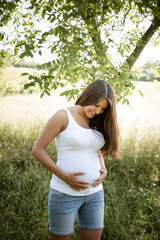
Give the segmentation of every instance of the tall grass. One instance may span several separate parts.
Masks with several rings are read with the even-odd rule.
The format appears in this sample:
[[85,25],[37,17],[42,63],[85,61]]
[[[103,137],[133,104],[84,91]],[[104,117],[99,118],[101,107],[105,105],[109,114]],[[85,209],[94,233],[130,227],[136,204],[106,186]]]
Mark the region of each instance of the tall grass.
[[125,240],[129,239],[138,240],[147,240],[160,239],[160,174],[160,133],[158,136],[156,132],[150,132],[149,130],[142,136],[137,136],[135,131],[131,133],[121,141],[121,160],[112,160],[108,159],[106,163],[109,173],[104,184],[106,205],[105,214],[105,225],[103,239],[107,239],[112,240],[112,239]]
[[[157,132],[154,133],[148,130],[143,136],[137,136],[135,132],[130,133],[123,139],[121,138],[120,144],[121,160],[113,160],[106,158],[106,164],[108,171],[108,175],[104,183],[105,201],[105,225],[102,237],[102,240],[158,240],[160,237],[160,180],[159,176],[160,168],[160,134]],[[16,124],[18,125],[7,125],[3,123],[0,127],[0,193],[1,197],[0,206],[0,240],[45,240],[49,239],[48,226],[48,220],[47,199],[49,187],[49,182],[51,177],[51,173],[40,165],[31,155],[31,150],[35,140],[39,134],[42,128],[42,124],[30,125]],[[56,160],[56,153],[54,143],[52,143],[47,150],[52,157]],[[76,221],[75,232],[72,239],[79,240],[78,225]]]

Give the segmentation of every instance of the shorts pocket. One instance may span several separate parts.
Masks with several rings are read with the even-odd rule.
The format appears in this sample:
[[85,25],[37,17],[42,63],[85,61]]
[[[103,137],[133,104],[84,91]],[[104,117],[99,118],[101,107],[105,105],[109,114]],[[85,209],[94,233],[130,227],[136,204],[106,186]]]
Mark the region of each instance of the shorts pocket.
[[50,188],[48,198],[48,205],[52,206],[51,207],[58,203],[59,203],[65,199],[65,196],[68,194],[62,193],[52,188]]
[[66,211],[68,199],[69,198],[67,194],[60,192],[54,189],[51,189],[50,194],[50,204],[51,210],[52,210],[58,213],[62,213]]
[[66,195],[66,194],[58,191],[54,189],[52,189],[52,196],[56,196],[65,197]]

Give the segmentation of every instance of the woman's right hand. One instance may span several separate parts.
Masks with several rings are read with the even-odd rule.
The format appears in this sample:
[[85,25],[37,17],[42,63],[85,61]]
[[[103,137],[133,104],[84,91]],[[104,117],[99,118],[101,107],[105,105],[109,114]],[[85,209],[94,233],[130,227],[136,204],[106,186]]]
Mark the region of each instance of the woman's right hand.
[[76,191],[84,190],[84,189],[88,188],[88,184],[90,183],[81,180],[77,178],[79,177],[76,176],[80,175],[84,175],[86,173],[80,172],[65,172],[65,175],[63,180],[73,189]]

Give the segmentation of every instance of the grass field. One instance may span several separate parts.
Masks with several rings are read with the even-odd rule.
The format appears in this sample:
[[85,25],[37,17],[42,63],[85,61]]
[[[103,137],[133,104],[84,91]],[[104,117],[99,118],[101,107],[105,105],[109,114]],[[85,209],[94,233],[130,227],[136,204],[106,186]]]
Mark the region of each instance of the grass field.
[[[105,225],[103,233],[102,240],[160,240],[160,130],[160,104],[160,89],[153,83],[136,83],[137,87],[145,94],[143,99],[136,91],[130,99],[132,108],[127,106],[118,105],[118,117],[121,131],[120,146],[121,160],[112,160],[109,158],[105,158],[106,166],[108,170],[108,175],[103,183],[105,196]],[[65,98],[59,96],[59,91],[53,92],[51,97],[46,96],[41,100],[38,93],[30,94],[7,95],[0,98],[0,194],[1,198],[0,205],[0,240],[49,240],[48,225],[47,198],[51,173],[40,165],[31,155],[31,150],[35,140],[41,131],[46,120],[57,110],[73,104],[73,101],[68,103]],[[54,142],[46,149],[55,162],[56,159],[56,150],[55,150]],[[75,229],[75,233],[72,238],[74,240],[79,240],[78,224],[76,220]],[[9,69],[12,77],[14,69]],[[5,79],[7,85],[11,80]]]
[[[102,240],[159,240],[160,236],[160,174],[160,133],[149,130],[140,138],[133,132],[128,133],[128,137],[120,140],[120,146],[121,160],[112,160],[109,158],[105,158],[108,175],[103,183],[105,196],[105,225],[103,233]],[[18,124],[11,125],[1,123],[0,128],[0,189],[1,193],[0,212],[0,240],[45,240],[49,239],[48,225],[47,198],[51,173],[40,165],[31,155],[31,150],[35,140],[42,128],[42,124],[33,125],[29,122],[28,125]],[[56,160],[56,152],[53,142],[46,151]],[[76,222],[73,240],[79,240],[78,226]]]

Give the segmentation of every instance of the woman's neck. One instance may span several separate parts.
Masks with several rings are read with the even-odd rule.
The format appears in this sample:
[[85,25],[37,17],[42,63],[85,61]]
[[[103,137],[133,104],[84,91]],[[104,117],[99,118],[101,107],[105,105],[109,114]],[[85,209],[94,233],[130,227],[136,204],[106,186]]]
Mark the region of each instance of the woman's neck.
[[89,123],[90,121],[90,120],[86,115],[84,109],[84,107],[79,105],[75,105],[75,112],[82,117],[85,121]]

